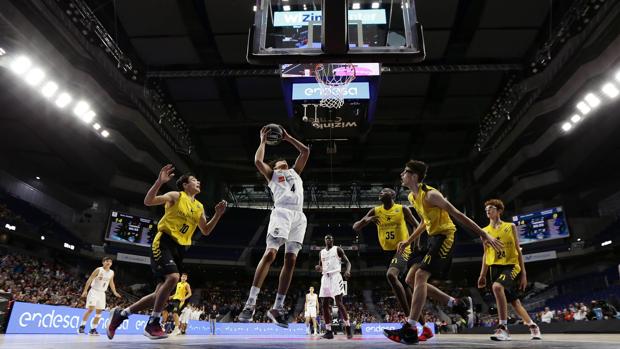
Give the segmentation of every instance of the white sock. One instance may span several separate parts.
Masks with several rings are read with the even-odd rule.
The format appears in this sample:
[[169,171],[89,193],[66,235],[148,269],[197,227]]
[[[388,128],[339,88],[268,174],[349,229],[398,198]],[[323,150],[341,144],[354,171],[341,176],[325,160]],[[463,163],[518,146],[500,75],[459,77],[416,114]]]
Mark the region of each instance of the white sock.
[[276,296],[274,307],[276,309],[282,308],[286,295],[283,295],[278,293]]
[[132,314],[128,306],[127,308],[126,308],[121,311],[121,315],[126,316],[128,316]]
[[535,325],[533,326],[537,326],[537,325],[533,320],[528,323],[525,324],[529,326]]
[[258,295],[260,292],[260,288],[253,286],[252,286],[250,290],[250,293],[246,302],[246,305],[250,306],[254,306],[256,304],[256,300]]
[[506,326],[507,324],[507,320],[499,320],[499,324],[502,325]]
[[414,320],[408,318],[407,321],[407,323],[411,325],[413,327],[415,327],[417,322]]
[[456,299],[452,297],[450,297],[450,298],[447,305],[449,307],[453,307],[456,302]]
[[325,327],[327,331],[331,331],[331,324],[326,324]]
[[162,312],[157,312],[153,311],[151,314],[151,317],[158,318],[160,317],[161,313]]
[[86,321],[83,320],[81,323],[81,326],[85,326],[86,322]]

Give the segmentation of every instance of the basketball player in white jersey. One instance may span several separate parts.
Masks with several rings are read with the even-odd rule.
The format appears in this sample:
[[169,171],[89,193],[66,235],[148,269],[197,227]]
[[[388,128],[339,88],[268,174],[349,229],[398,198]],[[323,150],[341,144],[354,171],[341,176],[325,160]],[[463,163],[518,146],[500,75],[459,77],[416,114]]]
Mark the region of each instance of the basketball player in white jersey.
[[275,160],[271,166],[264,162],[266,140],[270,129],[263,127],[260,133],[260,144],[255,155],[255,166],[267,181],[273,196],[274,204],[271,214],[266,237],[266,249],[256,269],[251,289],[244,308],[239,316],[239,322],[251,322],[255,311],[257,296],[280,247],[285,244],[285,251],[284,264],[280,273],[279,282],[275,303],[272,309],[267,312],[267,316],[278,326],[288,328],[287,315],[283,306],[284,302],[292,277],[298,253],[301,249],[306,230],[307,220],[302,210],[304,193],[303,184],[300,174],[303,170],[308,159],[310,151],[308,147],[290,135],[282,128],[282,140],[288,142],[298,150],[299,154],[291,169],[285,160]]
[[87,281],[81,297],[86,299],[86,307],[87,309],[83,316],[81,324],[77,333],[84,333],[86,323],[93,310],[95,310],[95,316],[92,325],[93,325],[89,333],[91,335],[98,335],[96,328],[101,317],[101,313],[106,306],[106,297],[105,293],[109,285],[115,297],[121,298],[121,295],[117,293],[113,279],[114,273],[110,268],[112,265],[112,258],[107,256],[102,259],[102,266],[95,269]]
[[346,264],[346,270],[343,275],[347,280],[350,276],[351,264],[343,250],[339,247],[333,247],[333,237],[330,235],[325,235],[325,247],[320,253],[319,265],[315,266],[316,270],[322,272],[321,286],[319,294],[323,308],[323,314],[326,330],[322,338],[329,339],[334,338],[331,328],[332,321],[331,314],[331,303],[328,298],[334,298],[340,314],[344,321],[346,334],[348,339],[352,339],[352,331],[348,315],[347,310],[342,300],[344,292],[344,287],[343,278],[341,274],[341,261],[344,260]]
[[306,293],[305,304],[305,308],[304,306],[305,312],[304,314],[305,318],[305,323],[307,330],[307,334],[310,334],[310,329],[309,325],[311,319],[314,331],[313,332],[314,336],[318,334],[317,329],[317,322],[316,318],[319,313],[318,296],[314,291],[314,287],[310,286],[308,295]]

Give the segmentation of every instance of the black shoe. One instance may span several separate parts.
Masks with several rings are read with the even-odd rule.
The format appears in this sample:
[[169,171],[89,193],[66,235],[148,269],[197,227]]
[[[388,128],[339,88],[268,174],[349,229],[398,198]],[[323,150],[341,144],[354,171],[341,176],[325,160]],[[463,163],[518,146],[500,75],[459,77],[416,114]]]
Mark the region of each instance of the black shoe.
[[280,327],[287,328],[288,328],[288,320],[285,313],[284,309],[270,309],[267,313],[268,318],[272,320],[273,323]]
[[324,335],[321,337],[324,339],[333,339],[334,337],[333,332],[331,330],[327,330],[329,331],[326,331]]
[[473,302],[471,297],[464,297],[460,298],[452,308],[453,311],[461,316],[465,320],[467,321],[467,328],[473,328],[474,323]]
[[78,334],[84,334],[85,332],[85,325],[81,325],[80,327],[79,325]]
[[347,337],[347,339],[352,339],[353,336],[351,326],[345,326],[345,333]]
[[94,328],[89,331],[89,335],[94,335],[98,336],[99,334],[95,328]]
[[408,345],[417,344],[419,340],[416,329],[413,329],[411,325],[405,322],[401,329],[395,330],[391,330],[385,329],[384,334],[387,338],[395,342]]

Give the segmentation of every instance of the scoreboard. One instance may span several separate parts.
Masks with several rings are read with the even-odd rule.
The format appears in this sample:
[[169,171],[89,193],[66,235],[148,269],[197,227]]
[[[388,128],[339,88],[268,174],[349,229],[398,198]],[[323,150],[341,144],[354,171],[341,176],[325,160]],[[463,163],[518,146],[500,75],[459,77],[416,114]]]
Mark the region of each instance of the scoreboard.
[[552,208],[526,214],[518,215],[512,217],[512,221],[516,225],[521,245],[536,242],[564,238],[569,237],[569,230],[562,206]]
[[108,228],[105,236],[105,240],[115,242],[131,244],[140,246],[149,247],[153,237],[154,237],[157,232],[157,221],[148,218],[140,217],[112,210],[110,213]]

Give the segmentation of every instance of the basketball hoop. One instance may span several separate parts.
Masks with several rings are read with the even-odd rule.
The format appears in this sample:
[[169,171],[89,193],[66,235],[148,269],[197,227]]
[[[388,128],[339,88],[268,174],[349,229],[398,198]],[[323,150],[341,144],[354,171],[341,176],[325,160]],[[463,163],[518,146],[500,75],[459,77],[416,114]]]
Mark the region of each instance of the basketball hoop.
[[344,104],[344,96],[349,84],[356,78],[355,66],[351,63],[327,63],[325,64],[316,64],[314,69],[316,80],[320,87],[321,97],[320,106],[328,108],[341,108]]

